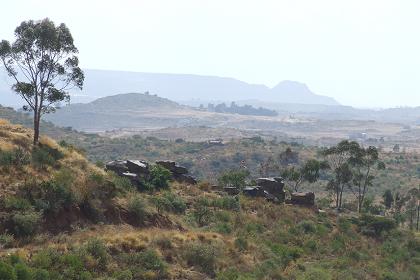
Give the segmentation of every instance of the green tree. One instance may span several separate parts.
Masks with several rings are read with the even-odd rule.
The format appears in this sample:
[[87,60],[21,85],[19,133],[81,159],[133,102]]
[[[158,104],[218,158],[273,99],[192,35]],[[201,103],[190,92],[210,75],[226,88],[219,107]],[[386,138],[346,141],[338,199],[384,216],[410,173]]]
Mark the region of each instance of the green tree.
[[74,44],[72,36],[68,28],[63,23],[57,26],[47,18],[40,21],[35,21],[31,20],[22,22],[15,30],[15,41],[11,43],[5,39],[0,42],[0,58],[8,74],[14,81],[12,88],[26,103],[24,110],[33,112],[34,139],[33,140],[35,146],[39,141],[39,131],[40,121],[43,114],[54,112],[59,106],[62,101],[67,102],[71,99],[68,90],[74,87],[82,89],[84,78],[84,74],[78,66],[79,62],[77,55],[78,51]]
[[360,146],[357,142],[353,141],[343,140],[335,146],[328,148],[322,152],[323,155],[327,160],[332,171],[332,175],[327,186],[327,189],[333,191],[335,194],[336,208],[341,210],[342,202],[342,197],[345,187],[349,185],[349,184],[353,178],[351,167],[349,163],[350,159],[353,155],[354,151],[360,148]]
[[321,170],[328,169],[328,163],[324,161],[320,161],[313,159],[309,159],[311,160],[306,161],[303,166],[297,168],[295,167],[291,167],[284,170],[282,176],[295,192],[297,192],[301,183],[305,182],[311,183],[315,183],[319,179]]
[[353,177],[352,184],[350,184],[350,188],[356,196],[358,208],[358,212],[362,212],[361,211],[365,198],[368,188],[373,185],[373,181],[375,177],[374,171],[385,169],[385,165],[379,158],[379,154],[377,148],[372,146],[365,148],[355,145],[351,150],[351,155],[348,161],[352,169]]
[[248,170],[231,170],[224,173],[218,178],[219,184],[220,184],[227,187],[234,187],[240,189],[241,189],[245,186],[247,178],[250,174]]
[[382,197],[383,197],[383,204],[385,205],[386,209],[390,209],[392,206],[394,199],[393,195],[391,191],[391,189],[390,191],[389,189],[385,191]]

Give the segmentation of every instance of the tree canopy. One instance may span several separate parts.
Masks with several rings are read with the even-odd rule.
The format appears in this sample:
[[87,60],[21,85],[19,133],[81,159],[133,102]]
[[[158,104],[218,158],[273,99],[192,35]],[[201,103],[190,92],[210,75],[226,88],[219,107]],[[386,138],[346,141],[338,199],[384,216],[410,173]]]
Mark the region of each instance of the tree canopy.
[[67,102],[71,99],[68,90],[75,87],[82,89],[84,78],[83,72],[79,67],[79,60],[76,55],[78,51],[74,44],[73,38],[69,30],[63,22],[57,26],[47,18],[39,21],[35,21],[31,20],[22,22],[14,31],[15,41],[11,43],[5,39],[0,42],[0,58],[8,74],[14,81],[12,88],[27,104],[22,108],[27,111],[32,111],[34,119],[34,144],[38,144],[40,119],[43,114],[54,112],[59,107],[61,102]]

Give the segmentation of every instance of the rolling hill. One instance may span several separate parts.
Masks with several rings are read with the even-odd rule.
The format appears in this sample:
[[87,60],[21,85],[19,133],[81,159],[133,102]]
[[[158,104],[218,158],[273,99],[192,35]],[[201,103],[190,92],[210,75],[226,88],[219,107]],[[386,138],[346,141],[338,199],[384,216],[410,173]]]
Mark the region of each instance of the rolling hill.
[[[72,99],[74,103],[86,103],[94,100],[98,98],[125,92],[144,92],[148,91],[154,94],[177,101],[194,99],[232,101],[246,99],[255,99],[266,101],[285,103],[320,104],[329,105],[340,105],[332,98],[312,93],[305,84],[289,81],[284,81],[280,83],[274,88],[270,88],[264,85],[257,85],[251,84],[231,78],[220,77],[182,74],[169,74],[132,72],[85,69],[85,82],[83,92],[72,92]],[[0,68],[0,104],[9,105],[14,105],[21,104],[21,100],[10,91],[10,83],[4,70]]]

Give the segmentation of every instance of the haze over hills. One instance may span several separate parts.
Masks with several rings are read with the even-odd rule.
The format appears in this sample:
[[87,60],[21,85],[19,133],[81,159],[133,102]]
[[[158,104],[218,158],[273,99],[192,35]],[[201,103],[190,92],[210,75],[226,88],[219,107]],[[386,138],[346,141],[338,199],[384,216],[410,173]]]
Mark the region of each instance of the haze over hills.
[[[175,101],[195,99],[231,101],[247,99],[254,99],[265,101],[284,103],[319,104],[330,105],[339,105],[339,103],[332,98],[325,96],[315,94],[309,90],[306,85],[298,82],[288,81],[281,82],[273,88],[262,85],[249,84],[232,78],[182,74],[169,74],[130,72],[119,71],[97,70],[85,69],[85,82],[83,92],[73,92],[72,103],[86,103],[94,100],[98,98],[116,94],[116,93],[137,92],[149,92]],[[13,105],[22,104],[22,101],[10,91],[10,81],[8,81],[7,76],[3,69],[0,73],[0,104],[9,105]]]

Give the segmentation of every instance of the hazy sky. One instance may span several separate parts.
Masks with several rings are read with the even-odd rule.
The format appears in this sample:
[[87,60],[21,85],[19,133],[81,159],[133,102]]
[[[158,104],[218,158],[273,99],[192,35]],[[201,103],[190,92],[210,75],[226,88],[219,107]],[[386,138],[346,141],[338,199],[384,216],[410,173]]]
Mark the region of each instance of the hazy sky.
[[420,107],[420,0],[414,0],[165,0],[74,0],[70,1],[48,0],[14,0],[3,3],[0,21],[0,39],[13,39],[13,31],[20,21],[48,17],[57,23],[63,22],[68,25],[79,49],[82,67],[88,68],[154,72],[200,74],[232,77],[248,82],[273,86],[283,80],[294,80],[304,82],[315,92],[333,97],[343,104],[368,107],[384,107],[406,105]]

